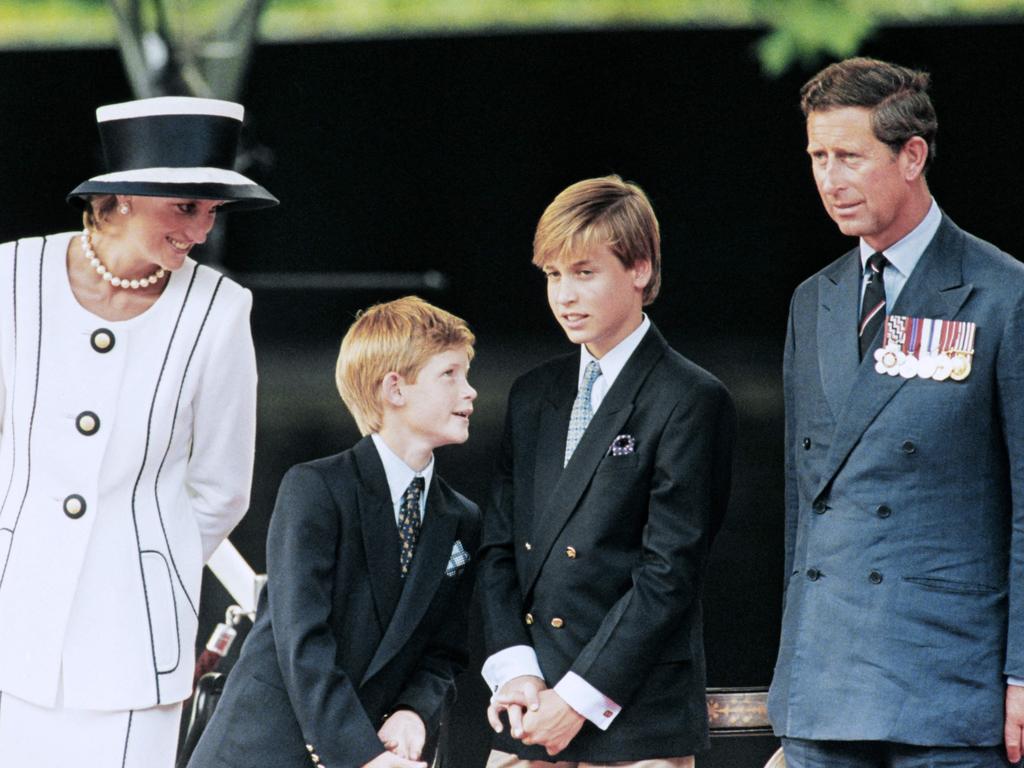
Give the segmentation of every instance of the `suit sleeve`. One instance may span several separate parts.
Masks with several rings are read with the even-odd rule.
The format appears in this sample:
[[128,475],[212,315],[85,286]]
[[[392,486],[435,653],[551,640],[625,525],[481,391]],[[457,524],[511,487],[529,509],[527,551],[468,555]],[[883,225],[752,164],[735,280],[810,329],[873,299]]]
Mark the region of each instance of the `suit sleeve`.
[[1019,299],[1005,326],[996,363],[997,406],[1005,439],[1009,467],[1012,522],[1009,567],[1009,599],[1006,660],[1004,670],[1006,675],[1019,679],[1024,678],[1024,299]]
[[289,470],[282,482],[269,530],[267,548],[268,602],[278,663],[291,705],[305,740],[315,746],[324,765],[361,766],[384,751],[375,729],[359,700],[353,683],[336,662],[337,645],[329,624],[340,531],[339,513],[321,474],[313,468],[300,465]]
[[483,536],[478,568],[478,585],[483,621],[485,652],[490,656],[502,650],[515,646],[533,646],[522,620],[524,609],[517,575],[515,557],[513,472],[514,462],[513,414],[517,401],[514,386],[509,401],[504,431],[492,483],[492,492],[484,515]]
[[394,709],[408,708],[417,713],[423,721],[429,734],[436,732],[446,705],[454,701],[454,678],[465,669],[467,662],[468,616],[474,582],[476,554],[480,536],[480,512],[475,505],[468,510],[467,521],[460,526],[459,538],[467,548],[471,558],[466,572],[459,577],[460,582],[451,605],[451,611],[445,618],[440,630],[432,637],[425,650],[417,669],[407,683],[398,698]]
[[206,327],[215,335],[194,401],[193,441],[186,482],[201,538],[204,563],[241,519],[248,508],[253,469],[255,432],[257,373],[249,320],[252,299],[249,291],[241,290],[236,295],[223,299],[229,306],[228,311],[218,317],[211,314]]
[[715,384],[678,403],[669,415],[655,454],[641,554],[633,571],[633,585],[609,610],[596,632],[577,657],[570,669],[603,694],[624,707],[638,687],[643,684],[655,662],[662,656],[664,639],[682,623],[700,593],[707,556],[712,522],[727,504],[735,433],[735,409],[725,387]]
[[794,442],[796,438],[796,405],[793,399],[794,384],[795,346],[794,315],[795,295],[791,301],[784,349],[783,364],[784,408],[785,413],[784,446],[785,496],[784,563],[783,586],[787,584],[793,569],[799,506],[799,493],[794,452]]

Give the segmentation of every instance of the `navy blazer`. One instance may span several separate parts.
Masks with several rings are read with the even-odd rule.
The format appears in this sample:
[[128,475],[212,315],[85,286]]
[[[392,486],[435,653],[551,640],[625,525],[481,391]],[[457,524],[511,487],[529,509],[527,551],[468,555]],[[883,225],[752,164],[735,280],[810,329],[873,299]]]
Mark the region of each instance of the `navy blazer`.
[[[529,759],[604,762],[690,755],[708,744],[700,594],[712,531],[718,527],[728,500],[735,415],[730,395],[718,380],[671,349],[652,325],[609,390],[564,470],[563,459],[569,420],[578,385],[579,351],[556,359],[524,375],[512,387],[492,500],[486,512],[478,578],[488,655],[515,645],[532,645],[549,687],[571,670],[623,708],[605,732],[587,722],[567,748],[553,759],[539,746],[528,747],[502,733],[494,747]],[[633,446],[624,456],[610,453],[612,441]]]
[[368,436],[344,453],[293,467],[283,478],[267,539],[268,582],[260,597],[256,621],[228,678],[222,698],[189,763],[190,768],[234,767],[309,768],[316,760],[332,768],[358,768],[385,750],[376,734],[384,718],[397,707],[415,710],[424,721],[429,736],[435,732],[447,698],[453,695],[454,678],[466,663],[467,612],[473,583],[473,563],[449,562],[457,540],[472,558],[479,544],[480,514],[476,505],[450,488],[435,472],[428,490],[425,518],[409,574],[403,582],[399,568],[399,538],[384,469],[372,440]]
[[1005,674],[1024,677],[1024,273],[1024,265],[961,230],[946,216],[899,296],[892,314],[977,323],[972,371],[964,381],[938,381],[878,374],[871,355],[859,362],[856,331],[862,269],[856,248],[799,286],[792,301],[785,353],[786,450],[786,589],[781,644],[769,699],[769,713],[777,734],[806,739],[883,741],[934,746],[983,746],[1003,743]]

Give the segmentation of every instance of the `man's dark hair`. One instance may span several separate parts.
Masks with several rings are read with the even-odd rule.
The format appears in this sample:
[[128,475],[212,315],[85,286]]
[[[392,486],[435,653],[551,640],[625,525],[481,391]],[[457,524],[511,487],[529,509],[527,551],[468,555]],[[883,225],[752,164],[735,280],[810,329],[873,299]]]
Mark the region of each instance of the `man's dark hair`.
[[930,76],[926,73],[875,59],[861,57],[848,59],[831,65],[816,74],[801,89],[801,108],[806,118],[812,113],[845,107],[864,107],[871,110],[872,125],[875,136],[896,154],[911,137],[920,136],[928,144],[928,156],[924,165],[927,172],[935,156],[936,149],[937,117],[927,90],[930,84]]

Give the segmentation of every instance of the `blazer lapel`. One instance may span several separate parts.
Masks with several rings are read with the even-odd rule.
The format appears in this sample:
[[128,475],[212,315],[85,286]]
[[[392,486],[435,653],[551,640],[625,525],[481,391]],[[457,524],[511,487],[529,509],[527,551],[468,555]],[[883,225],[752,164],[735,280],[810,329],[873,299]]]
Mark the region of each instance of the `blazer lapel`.
[[[425,519],[415,549],[411,568],[402,586],[400,579],[401,595],[381,642],[363,677],[363,684],[381,669],[400,651],[423,617],[445,574],[446,568],[456,536],[459,518],[457,514],[449,510],[435,473],[432,479],[427,498]],[[397,565],[398,557],[396,549],[395,559]]]
[[566,365],[554,376],[541,409],[535,453],[534,482],[534,497],[532,509],[539,510],[545,506],[563,471],[564,454],[569,423],[578,383],[579,354],[567,358]]
[[[530,558],[523,589],[524,594],[529,592],[555,540],[575,510],[599,463],[607,452],[612,441],[620,432],[633,410],[637,393],[653,367],[664,355],[668,345],[653,324],[608,392],[544,504],[535,508],[533,540],[534,556]],[[563,432],[561,442],[564,456],[565,436]]]
[[360,441],[353,450],[359,474],[359,503],[360,523],[370,583],[381,633],[388,627],[402,592],[402,581],[400,572],[398,531],[394,518],[394,510],[383,465],[371,439],[367,437]]
[[847,399],[860,362],[857,323],[861,279],[862,272],[858,249],[855,249],[837,264],[837,268],[819,276],[819,320],[817,330],[817,339],[819,366],[823,389],[833,415],[840,413]]
[[[945,319],[954,319],[974,287],[964,283],[962,274],[963,234],[945,215],[938,231],[926,249],[895,303],[892,314]],[[852,389],[838,417],[834,436],[815,498],[824,492],[864,432],[883,408],[908,380],[902,377],[879,374],[874,370],[874,359],[866,358],[856,372]]]

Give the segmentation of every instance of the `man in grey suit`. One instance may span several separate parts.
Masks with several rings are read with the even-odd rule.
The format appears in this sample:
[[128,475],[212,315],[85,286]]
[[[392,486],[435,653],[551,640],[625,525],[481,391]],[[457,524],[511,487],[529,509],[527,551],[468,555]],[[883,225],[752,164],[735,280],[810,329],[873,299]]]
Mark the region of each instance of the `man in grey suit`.
[[995,247],[960,230],[933,201],[924,175],[934,155],[935,113],[927,93],[928,74],[870,59],[852,59],[829,66],[801,89],[813,174],[825,209],[844,234],[860,238],[858,246],[800,285],[792,298],[784,361],[786,420],[786,585],[781,643],[768,710],[791,768],[898,768],[1003,766],[1020,759],[1024,685],[1024,266]]

